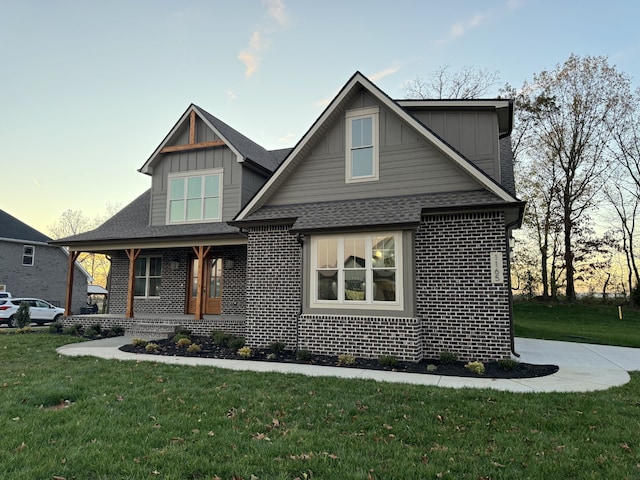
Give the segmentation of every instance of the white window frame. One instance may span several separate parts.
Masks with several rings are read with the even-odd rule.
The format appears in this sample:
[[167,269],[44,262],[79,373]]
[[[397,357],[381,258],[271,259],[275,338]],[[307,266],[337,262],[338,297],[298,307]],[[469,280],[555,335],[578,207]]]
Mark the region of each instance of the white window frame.
[[[192,172],[169,173],[167,181],[166,223],[167,224],[184,224],[222,222],[223,200],[223,168],[216,168],[218,169],[201,170],[196,173]],[[200,218],[193,220],[187,220],[187,189],[185,185],[184,210],[184,215],[182,220],[175,221],[171,221],[171,184],[173,179],[182,178],[186,184],[188,178],[197,178],[201,178],[202,184],[201,193],[202,191]],[[208,176],[219,176],[219,190],[217,198],[219,199],[219,210],[217,218],[204,218],[204,178]]]
[[[146,265],[145,272],[144,276],[137,276],[134,268],[134,294],[135,294],[135,280],[139,278],[145,278],[145,291],[144,295],[133,295],[136,298],[160,298],[160,295],[149,295],[150,285],[150,279],[154,279],[159,278],[161,281],[160,285],[162,285],[162,269],[162,257],[157,255],[151,255],[147,256],[141,256],[136,259],[135,262],[142,259],[146,259]],[[160,259],[160,268],[161,270],[160,275],[150,275],[150,269],[151,259]]]
[[[22,261],[22,265],[25,266],[34,266],[35,262],[35,246],[31,245],[24,245],[23,248]],[[30,259],[30,263],[25,263],[25,259]],[[29,254],[27,253],[27,249],[31,249],[31,253]]]
[[[348,111],[345,113],[346,133],[345,138],[346,142],[345,161],[345,179],[346,183],[352,183],[374,181],[379,180],[379,107],[372,107]],[[352,173],[352,154],[353,150],[352,141],[352,121],[366,118],[372,118],[372,134],[373,150],[372,154],[373,170],[372,175],[354,177]]]
[[[315,235],[311,237],[309,280],[310,289],[309,294],[310,308],[358,309],[363,310],[403,310],[404,306],[403,297],[403,277],[402,232],[396,231],[392,232],[368,232],[340,235]],[[375,301],[373,293],[373,272],[374,268],[372,258],[366,258],[365,272],[366,300],[362,301],[354,300],[345,300],[344,281],[345,270],[344,263],[344,248],[345,240],[352,238],[365,238],[365,252],[372,251],[372,239],[378,236],[393,236],[395,247],[395,290],[396,296],[395,301]],[[337,252],[338,264],[335,269],[338,270],[337,300],[321,300],[317,298],[318,293],[317,274],[318,269],[317,258],[317,250],[318,240],[337,239],[338,243]]]

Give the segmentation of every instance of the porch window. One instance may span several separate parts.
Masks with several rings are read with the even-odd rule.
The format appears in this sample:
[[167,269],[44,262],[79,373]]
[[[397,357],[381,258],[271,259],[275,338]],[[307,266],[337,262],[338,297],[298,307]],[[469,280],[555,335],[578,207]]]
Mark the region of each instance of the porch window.
[[202,171],[200,175],[174,174],[169,175],[169,184],[167,218],[167,223],[189,223],[222,221],[222,169]]
[[402,287],[401,256],[401,232],[388,233],[358,234],[339,236],[313,236],[311,240],[311,254],[312,260],[310,285],[312,289],[311,307],[385,309],[401,309]]
[[378,180],[379,176],[378,171],[378,142],[378,121],[379,111],[377,107],[361,109],[346,112],[346,183]]
[[35,247],[30,245],[24,245],[23,247],[22,264],[24,266],[33,266],[34,264],[35,251]]
[[150,297],[159,297],[161,292],[162,268],[162,257],[140,257],[136,260],[134,269],[135,271],[134,296],[147,298]]

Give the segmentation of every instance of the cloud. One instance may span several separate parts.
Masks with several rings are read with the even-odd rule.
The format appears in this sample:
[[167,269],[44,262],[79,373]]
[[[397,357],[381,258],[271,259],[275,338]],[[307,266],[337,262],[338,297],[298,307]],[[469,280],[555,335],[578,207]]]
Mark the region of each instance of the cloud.
[[232,90],[228,90],[227,93],[227,97],[230,102],[234,102],[237,97],[237,95]]
[[245,76],[250,77],[256,72],[257,68],[258,60],[255,54],[249,51],[243,50],[238,55],[238,59],[245,64]]
[[456,22],[450,27],[448,35],[432,43],[438,45],[451,42],[467,34],[469,30],[476,28],[487,22],[492,18],[493,14],[487,13],[474,14],[470,19],[460,22]]
[[375,81],[380,80],[380,79],[393,74],[397,72],[399,68],[397,67],[392,67],[375,73],[368,77],[371,81]]
[[322,99],[315,102],[313,104],[314,107],[326,107],[331,101],[331,99],[327,98],[323,99]]
[[507,0],[506,5],[509,10],[514,10],[521,7],[525,5],[525,1],[523,0]]
[[263,0],[263,4],[267,6],[268,13],[271,17],[275,19],[278,24],[282,27],[287,26],[288,22],[288,16],[284,2],[281,0]]
[[278,142],[282,144],[286,144],[288,145],[292,144],[295,138],[294,134],[292,133],[288,133],[277,139]]
[[252,50],[258,51],[263,49],[267,47],[269,42],[268,40],[264,38],[260,31],[254,31],[249,41],[249,45]]

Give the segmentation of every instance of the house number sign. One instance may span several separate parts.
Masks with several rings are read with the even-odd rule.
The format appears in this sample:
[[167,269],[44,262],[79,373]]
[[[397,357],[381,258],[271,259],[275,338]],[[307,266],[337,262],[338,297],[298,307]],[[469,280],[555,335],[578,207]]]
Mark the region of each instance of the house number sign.
[[490,257],[492,284],[503,284],[504,280],[503,271],[503,259],[502,252],[491,252]]

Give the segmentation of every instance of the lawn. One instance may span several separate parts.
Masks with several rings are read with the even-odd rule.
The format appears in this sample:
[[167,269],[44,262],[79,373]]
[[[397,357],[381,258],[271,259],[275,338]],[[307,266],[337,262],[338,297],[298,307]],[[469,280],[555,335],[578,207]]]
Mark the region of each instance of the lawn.
[[57,356],[55,348],[74,339],[42,333],[24,335],[0,334],[0,412],[0,478],[13,479],[297,479],[495,479],[606,478],[640,478],[640,415],[640,373],[633,373],[630,384],[597,393],[523,394],[475,389],[458,390],[332,378],[312,378],[296,375],[228,371],[219,369]]
[[535,302],[530,303],[515,303],[514,308],[514,332],[516,336],[543,339],[635,347],[640,347],[640,310],[623,307],[621,321],[619,317],[618,305],[564,304],[547,304]]

